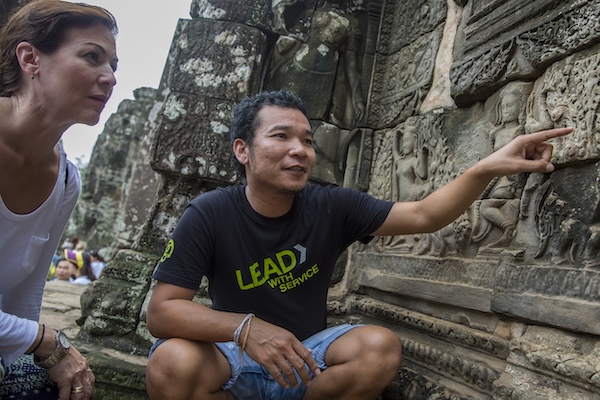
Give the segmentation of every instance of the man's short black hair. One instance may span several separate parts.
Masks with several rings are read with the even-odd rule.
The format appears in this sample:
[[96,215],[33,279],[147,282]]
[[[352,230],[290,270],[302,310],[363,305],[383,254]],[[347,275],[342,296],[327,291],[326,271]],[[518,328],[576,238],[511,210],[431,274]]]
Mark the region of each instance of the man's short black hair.
[[230,128],[231,138],[230,136],[231,159],[232,163],[241,175],[244,175],[244,167],[237,159],[233,151],[233,144],[236,139],[241,139],[245,141],[248,147],[252,147],[255,130],[259,123],[257,115],[264,106],[277,106],[287,108],[294,108],[300,110],[308,119],[308,115],[304,104],[302,100],[291,92],[282,90],[276,91],[267,91],[261,92],[251,97],[246,97],[235,107]]

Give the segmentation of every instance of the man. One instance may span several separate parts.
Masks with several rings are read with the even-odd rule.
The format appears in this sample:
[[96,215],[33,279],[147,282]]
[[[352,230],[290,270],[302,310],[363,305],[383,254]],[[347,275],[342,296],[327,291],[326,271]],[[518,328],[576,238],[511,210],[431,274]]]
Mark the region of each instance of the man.
[[70,280],[72,274],[71,269],[73,264],[64,257],[60,257],[56,264],[56,269],[55,276],[57,280],[68,281]]
[[[158,281],[148,306],[147,321],[150,332],[159,339],[152,348],[147,370],[147,388],[151,399],[374,399],[397,377],[401,359],[401,344],[395,334],[383,327],[342,325],[326,329],[326,296],[335,260],[346,247],[356,240],[366,242],[374,236],[433,232],[452,222],[473,202],[495,176],[525,172],[551,172],[554,167],[549,162],[553,147],[544,140],[569,133],[572,129],[557,129],[519,137],[504,148],[477,163],[454,181],[420,201],[400,203],[382,201],[352,189],[307,185],[316,158],[312,143],[311,128],[301,101],[289,92],[262,92],[242,101],[235,110],[231,130],[234,159],[245,173],[246,185],[213,190],[191,201],[175,230],[154,276]],[[203,275],[208,277],[212,309],[192,301]]]

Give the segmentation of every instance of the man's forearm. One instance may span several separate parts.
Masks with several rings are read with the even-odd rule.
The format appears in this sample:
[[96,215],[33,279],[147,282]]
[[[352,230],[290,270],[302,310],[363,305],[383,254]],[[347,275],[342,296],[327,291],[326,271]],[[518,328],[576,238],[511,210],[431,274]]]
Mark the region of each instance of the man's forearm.
[[478,198],[488,185],[493,177],[493,175],[486,174],[482,169],[480,163],[477,163],[451,182],[435,191],[421,201],[421,206],[425,211],[430,222],[430,232],[436,231],[451,223],[457,218]]
[[246,315],[214,310],[205,306],[189,300],[181,299],[171,299],[163,302],[159,305],[149,309],[147,317],[148,328],[154,337],[175,337],[198,341],[211,342],[220,342],[231,341],[235,330]]

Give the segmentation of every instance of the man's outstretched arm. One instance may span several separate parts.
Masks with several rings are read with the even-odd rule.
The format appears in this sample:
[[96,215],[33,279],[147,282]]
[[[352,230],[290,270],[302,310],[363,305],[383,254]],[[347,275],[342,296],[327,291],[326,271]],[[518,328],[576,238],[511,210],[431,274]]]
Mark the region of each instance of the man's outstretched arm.
[[550,163],[553,147],[547,140],[572,133],[573,128],[559,128],[518,136],[502,148],[476,163],[455,180],[435,191],[420,201],[395,203],[385,221],[372,235],[377,236],[435,232],[453,221],[471,205],[476,200],[493,178],[508,175],[526,172],[539,172],[546,173],[554,171],[554,165]]

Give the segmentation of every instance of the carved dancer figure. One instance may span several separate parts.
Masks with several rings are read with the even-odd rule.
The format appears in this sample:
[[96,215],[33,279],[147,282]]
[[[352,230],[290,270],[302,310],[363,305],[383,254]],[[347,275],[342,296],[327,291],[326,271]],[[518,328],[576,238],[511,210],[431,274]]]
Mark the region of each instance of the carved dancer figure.
[[[501,237],[483,246],[483,250],[498,251],[509,245],[512,240],[518,220],[520,207],[521,183],[518,176],[506,176],[494,179],[484,193],[484,198],[476,204],[476,219],[472,236],[473,242],[483,242],[495,227],[501,231]],[[494,151],[498,150],[515,138],[525,132],[522,122],[524,118],[523,114],[524,108],[522,95],[510,86],[500,93],[500,97],[495,109],[494,118],[495,129],[491,131],[490,137]]]
[[[422,198],[426,190],[425,186],[428,176],[428,152],[423,146],[419,146],[420,140],[416,125],[406,122],[401,130],[393,133],[392,153],[394,174],[392,176],[392,199],[395,201],[412,201]],[[412,249],[414,245],[414,239],[403,236],[385,238],[390,247],[396,247],[400,246]]]
[[419,199],[423,197],[423,193],[426,189],[423,187],[428,178],[428,150],[423,146],[419,146],[419,134],[415,125],[409,124],[405,124],[402,131],[394,133],[392,152],[394,163],[395,176],[392,182],[392,198],[397,201],[411,201]]
[[[174,231],[154,276],[157,282],[148,305],[147,322],[151,334],[160,338],[153,346],[147,367],[147,388],[150,399],[376,399],[397,376],[401,361],[401,343],[393,332],[384,327],[360,325],[327,326],[327,293],[336,259],[354,240],[368,242],[375,236],[403,235],[437,231],[459,217],[495,177],[526,172],[551,172],[555,167],[549,162],[553,147],[546,140],[569,134],[573,129],[558,129],[519,136],[504,147],[478,162],[453,181],[420,200],[405,202],[387,202],[354,189],[308,184],[316,156],[312,145],[313,135],[306,110],[301,101],[289,92],[261,92],[244,100],[236,107],[231,128],[231,144],[235,163],[245,175],[247,184],[214,190],[192,200]],[[211,308],[198,303],[193,299],[204,276],[208,276]]]
[[[286,89],[296,94],[306,102],[309,119],[326,120],[347,128],[355,126],[365,117],[365,101],[360,86],[360,76],[357,64],[357,55],[360,33],[356,19],[342,8],[344,1],[324,1],[311,12],[307,35],[281,36],[276,43],[271,59],[264,87],[269,90]],[[315,7],[312,1],[304,1],[306,7]],[[340,78],[344,78],[343,84],[336,87],[336,83]],[[344,92],[339,90],[340,86],[348,89]],[[292,6],[286,1],[287,7]]]

